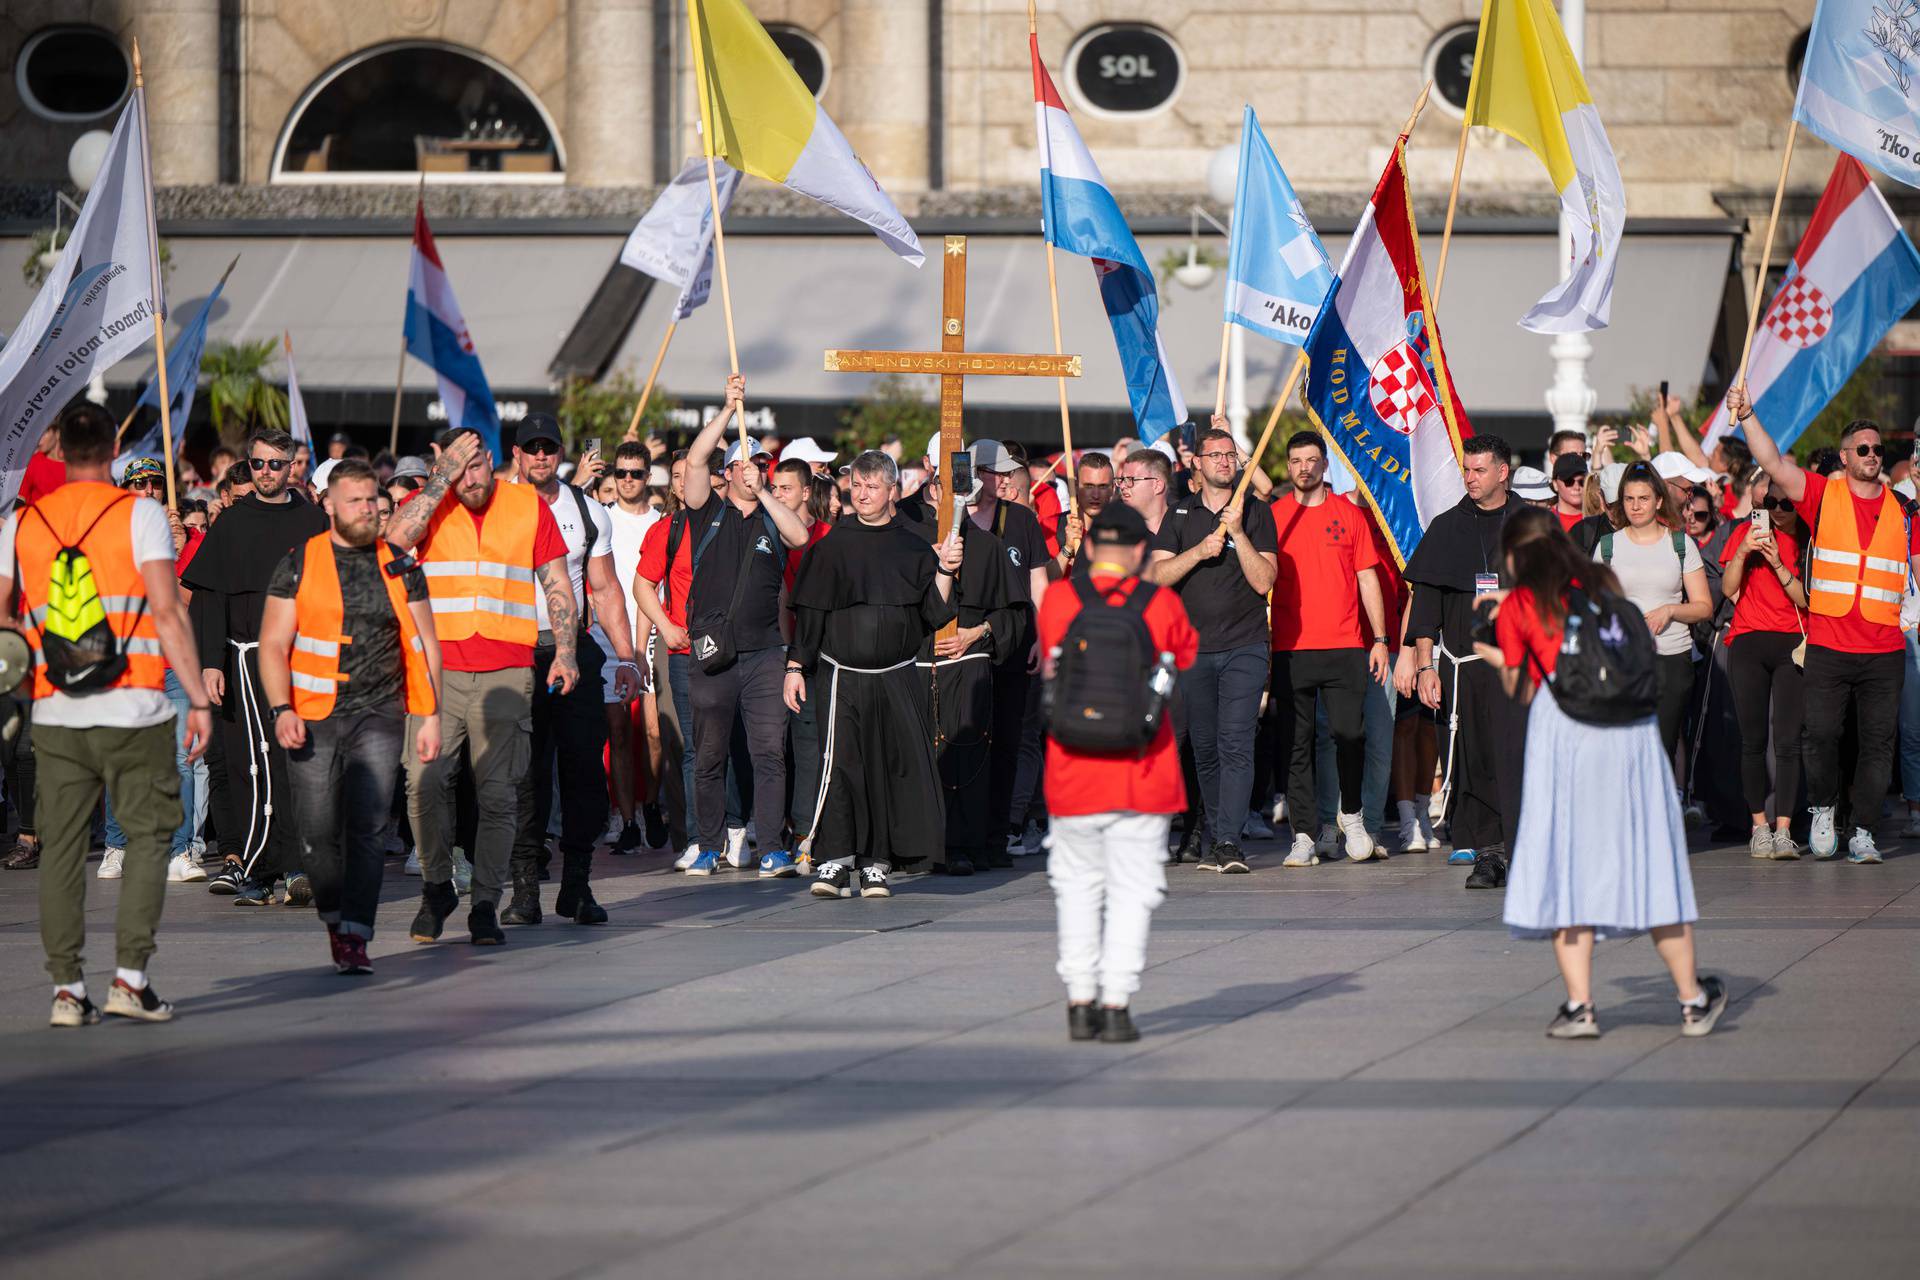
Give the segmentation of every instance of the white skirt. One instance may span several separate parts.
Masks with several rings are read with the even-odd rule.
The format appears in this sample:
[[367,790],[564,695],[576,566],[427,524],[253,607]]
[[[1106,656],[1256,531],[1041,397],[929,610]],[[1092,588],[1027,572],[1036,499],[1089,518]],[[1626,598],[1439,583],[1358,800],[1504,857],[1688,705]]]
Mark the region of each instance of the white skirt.
[[1531,702],[1525,751],[1524,790],[1503,915],[1514,937],[1540,938],[1562,928],[1590,926],[1604,939],[1697,920],[1683,825],[1671,771],[1654,718],[1622,726],[1596,726],[1577,721],[1561,711],[1549,689],[1542,687]]

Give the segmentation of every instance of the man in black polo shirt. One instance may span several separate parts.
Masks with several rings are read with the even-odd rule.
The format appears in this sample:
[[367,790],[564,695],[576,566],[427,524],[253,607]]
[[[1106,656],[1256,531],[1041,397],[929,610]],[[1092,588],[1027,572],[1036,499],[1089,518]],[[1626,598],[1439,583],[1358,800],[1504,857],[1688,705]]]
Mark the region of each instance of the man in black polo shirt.
[[[715,489],[708,463],[744,400],[744,379],[737,374],[729,379],[725,406],[689,446],[684,484],[693,573],[687,613],[692,644],[690,682],[695,759],[693,808],[701,851],[686,873],[698,877],[749,865],[744,848],[735,862],[728,857],[725,822],[727,759],[735,714],[744,722],[755,780],[754,809],[763,875],[776,875],[795,865],[782,834],[785,822],[787,712],[782,700],[783,654],[779,609],[787,549],[807,546],[809,528],[803,516],[765,497],[767,454],[750,439],[744,452],[738,439],[725,451],[724,484]],[[708,671],[714,645],[722,648],[729,639],[736,657],[718,670]]]
[[1142,577],[1177,590],[1200,639],[1198,660],[1180,676],[1179,727],[1193,749],[1208,839],[1201,854],[1200,869],[1236,873],[1250,870],[1236,842],[1249,813],[1253,780],[1253,755],[1260,701],[1268,679],[1270,642],[1266,597],[1277,575],[1277,532],[1270,507],[1256,499],[1243,509],[1233,504],[1240,457],[1232,437],[1217,417],[1215,426],[1200,436],[1196,462],[1202,490],[1180,500],[1165,518],[1153,543],[1152,560]]

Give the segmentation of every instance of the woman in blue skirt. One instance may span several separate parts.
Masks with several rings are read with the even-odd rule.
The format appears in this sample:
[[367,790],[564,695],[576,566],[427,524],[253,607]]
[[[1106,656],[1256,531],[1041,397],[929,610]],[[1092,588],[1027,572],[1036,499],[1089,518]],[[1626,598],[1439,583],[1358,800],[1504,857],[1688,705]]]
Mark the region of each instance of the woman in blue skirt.
[[1682,823],[1670,770],[1654,715],[1627,725],[1603,726],[1576,721],[1557,706],[1551,682],[1561,647],[1568,588],[1622,594],[1611,570],[1582,556],[1551,512],[1532,508],[1508,519],[1501,545],[1513,587],[1498,608],[1494,644],[1476,643],[1476,653],[1501,672],[1510,695],[1531,700],[1525,749],[1523,795],[1503,918],[1516,938],[1551,938],[1568,996],[1547,1031],[1555,1039],[1593,1038],[1600,1035],[1590,987],[1595,940],[1649,932],[1676,985],[1683,1035],[1702,1036],[1712,1030],[1727,1002],[1725,987],[1718,978],[1696,976],[1692,923],[1697,917]]

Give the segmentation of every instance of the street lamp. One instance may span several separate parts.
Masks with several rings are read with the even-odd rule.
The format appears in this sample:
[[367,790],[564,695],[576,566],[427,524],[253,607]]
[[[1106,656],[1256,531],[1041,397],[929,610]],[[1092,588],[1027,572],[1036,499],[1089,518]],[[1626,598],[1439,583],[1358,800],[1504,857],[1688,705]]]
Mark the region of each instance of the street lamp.
[[[1545,403],[1554,420],[1554,429],[1586,432],[1590,416],[1597,405],[1597,393],[1588,379],[1588,364],[1593,352],[1593,344],[1583,331],[1558,334],[1549,349],[1556,365],[1553,383],[1545,394]],[[1560,19],[1576,64],[1584,62],[1585,0],[1563,0]],[[1572,273],[1572,228],[1564,209],[1559,218],[1558,238],[1562,280]]]

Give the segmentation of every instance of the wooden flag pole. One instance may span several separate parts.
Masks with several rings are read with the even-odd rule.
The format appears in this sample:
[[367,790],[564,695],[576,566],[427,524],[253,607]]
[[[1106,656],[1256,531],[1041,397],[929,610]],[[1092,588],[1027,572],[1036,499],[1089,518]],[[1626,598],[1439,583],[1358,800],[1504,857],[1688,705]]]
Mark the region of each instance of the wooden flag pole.
[[623,440],[628,441],[637,440],[640,421],[649,402],[666,353],[677,326],[677,320],[672,320],[669,324],[664,334]]
[[1259,464],[1285,408],[1307,366],[1307,357],[1303,348],[1297,356],[1282,390],[1269,415],[1262,434],[1236,488],[1233,504],[1237,506],[1242,504],[1252,473]]
[[[1049,239],[1046,245],[1046,255],[1054,354],[1063,354],[1054,243]],[[1066,380],[1063,376],[1057,383],[1064,453],[1068,457],[1073,456],[1073,450]],[[1077,519],[1079,509],[1076,471],[1070,470],[1066,473],[1068,488],[1069,515]],[[1037,16],[1034,0],[1028,0],[1027,7],[1030,37],[1037,34]]]
[[1216,382],[1216,395],[1213,413],[1215,417],[1225,416],[1226,377],[1232,327],[1233,321],[1223,322]]
[[116,433],[115,442],[115,453],[117,457],[124,434],[137,414],[141,403],[137,399],[135,404],[124,418]]
[[1469,116],[1463,114],[1444,225],[1439,257],[1433,287],[1430,295],[1431,303],[1436,313],[1445,277],[1470,128]]
[[167,357],[165,343],[164,283],[158,250],[151,170],[151,150],[147,130],[142,63],[137,38],[131,44],[135,96],[139,104],[142,144],[142,157],[151,275],[155,292],[154,335],[156,354],[167,505],[171,510],[177,507],[176,479],[170,413],[170,393],[167,380]]
[[[389,452],[398,457],[398,440],[407,352],[408,346],[404,319],[400,338],[396,384],[391,414]],[[421,176],[417,194],[417,208],[423,211],[426,180],[424,172]]]
[[1745,383],[1752,344],[1759,318],[1766,306],[1767,300],[1764,290],[1771,251],[1797,135],[1797,118],[1791,123],[1767,226],[1759,265],[1752,296],[1739,370],[1733,381],[1733,385],[1739,386]]
[[[731,374],[740,374],[740,368],[731,302],[729,280],[714,157],[709,144],[705,158],[712,213],[715,257],[723,307]],[[749,448],[744,403],[738,417],[738,427],[743,458]]]

